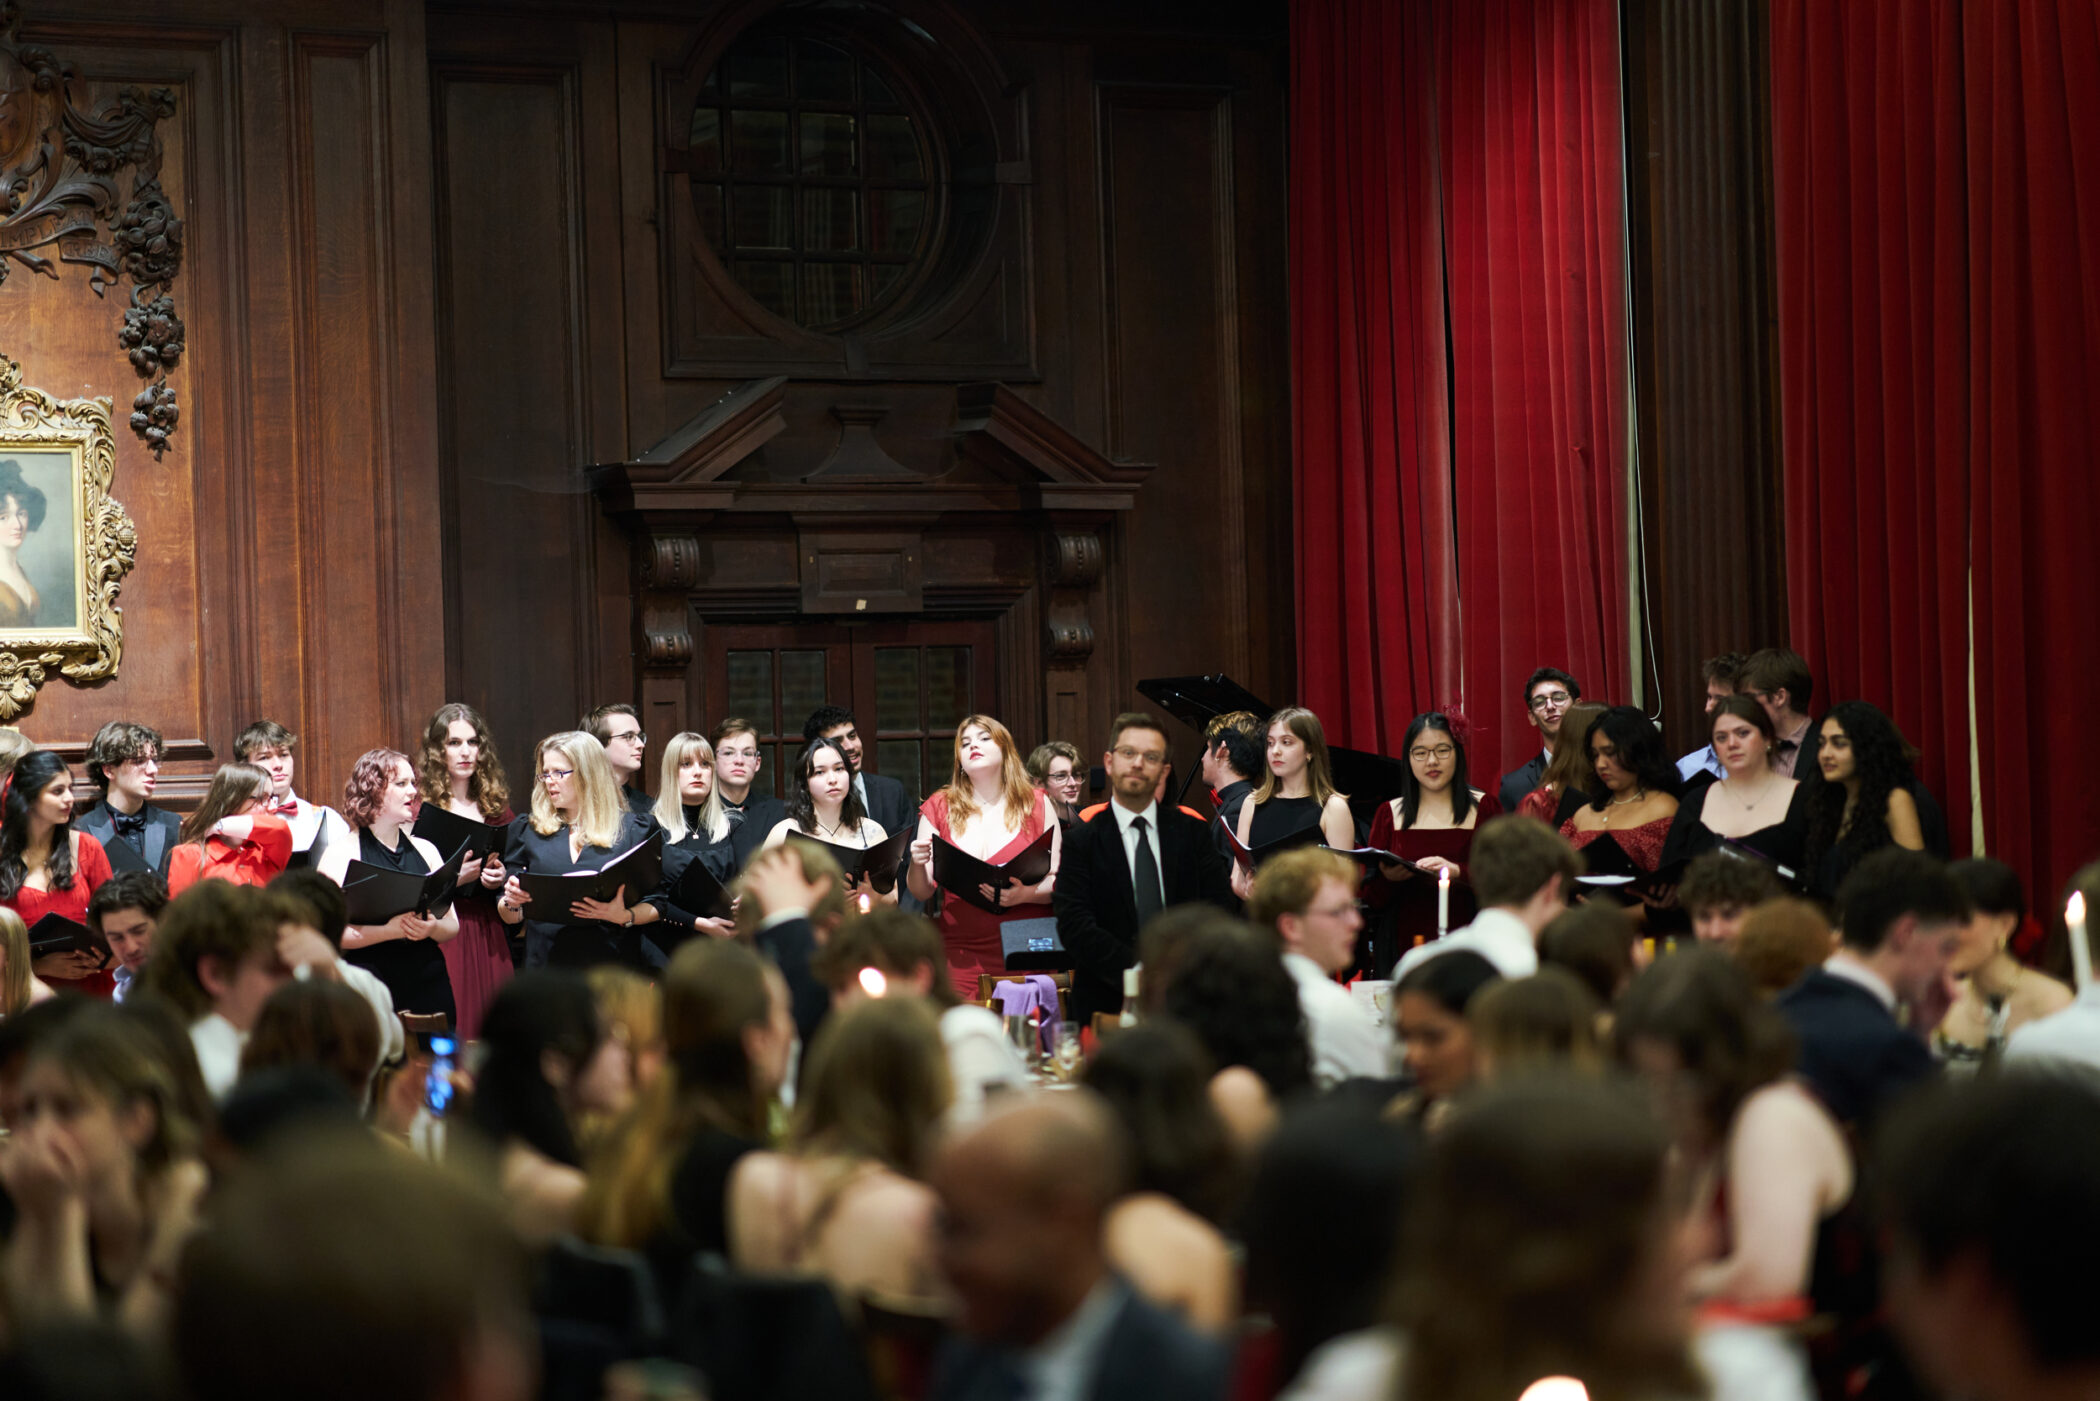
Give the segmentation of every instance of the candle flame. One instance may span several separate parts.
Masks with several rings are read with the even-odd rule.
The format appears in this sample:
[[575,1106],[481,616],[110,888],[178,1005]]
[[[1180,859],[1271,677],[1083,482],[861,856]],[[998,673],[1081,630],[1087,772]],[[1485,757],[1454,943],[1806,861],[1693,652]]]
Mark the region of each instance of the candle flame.
[[887,984],[887,978],[878,968],[866,967],[861,970],[858,979],[861,987],[868,996],[878,998],[885,996]]
[[860,914],[865,915],[870,912],[872,902],[871,897],[867,892],[862,892],[857,896],[858,910]]
[[1548,1377],[1536,1381],[1521,1394],[1518,1401],[1589,1401],[1589,1394],[1583,1383],[1576,1379],[1568,1377]]
[[2080,925],[2086,922],[2086,904],[2083,890],[2077,890],[2070,896],[2066,909],[2066,920],[2069,925]]
[[1451,878],[1451,869],[1447,866],[1439,869],[1439,881],[1440,885],[1449,885]]

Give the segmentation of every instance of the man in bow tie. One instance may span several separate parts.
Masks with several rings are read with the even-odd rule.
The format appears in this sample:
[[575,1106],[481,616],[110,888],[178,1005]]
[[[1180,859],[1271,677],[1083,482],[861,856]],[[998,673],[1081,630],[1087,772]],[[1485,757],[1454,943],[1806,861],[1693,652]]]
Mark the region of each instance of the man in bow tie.
[[163,742],[160,732],[138,722],[114,721],[101,727],[90,743],[85,762],[90,779],[101,792],[101,800],[75,819],[75,828],[96,838],[104,847],[115,873],[150,872],[165,879],[177,838],[179,819],[149,802],[156,787]]
[[280,817],[290,826],[293,842],[293,866],[311,865],[328,845],[352,836],[347,821],[332,807],[313,804],[294,793],[295,755],[298,736],[276,721],[262,720],[248,726],[234,739],[235,758],[262,769],[271,778],[272,792],[264,810]]

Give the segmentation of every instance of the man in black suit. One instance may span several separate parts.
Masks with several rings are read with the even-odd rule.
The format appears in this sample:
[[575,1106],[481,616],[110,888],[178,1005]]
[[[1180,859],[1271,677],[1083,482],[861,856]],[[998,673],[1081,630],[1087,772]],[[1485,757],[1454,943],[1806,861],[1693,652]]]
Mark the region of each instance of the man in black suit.
[[1579,683],[1568,672],[1552,667],[1540,667],[1529,676],[1523,692],[1527,722],[1539,731],[1543,751],[1522,766],[1502,777],[1498,792],[1504,811],[1514,813],[1524,797],[1538,787],[1559,737],[1566,710],[1583,696]]
[[718,722],[710,738],[715,755],[715,786],[723,807],[732,824],[731,842],[738,869],[746,865],[776,824],[787,816],[787,808],[758,782],[763,760],[757,726],[743,717],[730,716]]
[[1138,931],[1159,911],[1175,905],[1204,900],[1230,911],[1234,906],[1226,863],[1211,840],[1208,823],[1157,801],[1156,788],[1168,760],[1168,740],[1160,725],[1149,713],[1135,712],[1119,715],[1112,726],[1106,762],[1112,797],[1104,809],[1066,834],[1053,900],[1060,941],[1074,963],[1072,1018],[1084,1026],[1095,1012],[1114,1012],[1122,1005],[1122,972],[1136,963]]
[[866,772],[863,746],[854,715],[842,706],[826,705],[813,712],[802,727],[805,744],[819,738],[835,739],[855,768],[854,784],[866,813],[891,835],[916,825],[918,814],[904,785],[895,778]]
[[635,707],[625,702],[600,705],[583,717],[579,727],[599,741],[620,783],[622,799],[630,811],[638,815],[649,815],[654,804],[647,793],[644,772],[647,740]]
[[73,819],[76,829],[95,838],[104,847],[114,872],[150,872],[165,879],[178,838],[179,818],[149,803],[156,784],[163,741],[160,732],[136,722],[114,721],[102,726],[89,745],[86,764],[90,779],[102,793],[100,801]]
[[1256,777],[1265,771],[1261,719],[1248,711],[1236,711],[1214,717],[1204,730],[1206,748],[1201,763],[1201,776],[1212,791],[1213,807],[1223,826],[1214,831],[1214,839],[1222,857],[1230,860],[1231,854],[1227,831],[1236,831],[1242,805],[1254,790]]
[[[1780,996],[1776,1004],[1798,1037],[1797,1066],[1826,1107],[1847,1127],[1870,1128],[1890,1101],[1936,1074],[1936,1065],[1923,1040],[1948,1009],[1946,963],[1971,912],[1967,897],[1940,862],[1923,853],[1892,846],[1860,860],[1839,890],[1842,945],[1826,962]],[[1897,1020],[1898,1005],[1909,1008],[1910,1027]]]
[[1123,1155],[1111,1114],[1089,1091],[1021,1099],[942,1147],[929,1179],[941,1202],[940,1261],[959,1306],[958,1326],[938,1356],[929,1396],[935,1401],[1012,1401],[1016,1398],[1066,1397],[1089,1401],[1215,1401],[1226,1394],[1230,1357],[1224,1345],[1196,1333],[1177,1317],[1141,1298],[1108,1268],[1102,1242],[1105,1213],[1124,1188]]

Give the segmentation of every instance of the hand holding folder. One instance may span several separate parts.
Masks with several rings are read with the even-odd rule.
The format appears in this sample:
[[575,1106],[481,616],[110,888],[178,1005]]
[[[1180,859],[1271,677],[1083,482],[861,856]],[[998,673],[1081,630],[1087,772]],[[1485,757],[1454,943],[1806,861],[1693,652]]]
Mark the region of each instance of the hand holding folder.
[[657,831],[598,870],[551,875],[527,872],[515,877],[528,899],[527,918],[543,923],[570,924],[595,922],[593,916],[575,913],[574,905],[585,902],[611,903],[617,899],[631,909],[643,896],[656,893],[662,881],[662,830]]
[[[937,833],[932,836],[934,879],[941,889],[994,915],[1002,911],[1004,895],[1016,880],[1024,886],[1038,885],[1051,874],[1051,847],[1057,829],[1051,825],[1028,846],[1005,863],[991,864],[958,848]],[[992,893],[989,899],[984,892],[987,887]]]

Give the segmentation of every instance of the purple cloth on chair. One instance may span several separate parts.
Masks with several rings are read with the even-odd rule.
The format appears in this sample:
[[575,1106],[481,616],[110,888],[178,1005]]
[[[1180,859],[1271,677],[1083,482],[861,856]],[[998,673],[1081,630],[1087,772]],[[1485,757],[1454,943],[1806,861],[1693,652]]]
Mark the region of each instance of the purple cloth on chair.
[[1035,974],[1019,981],[1001,981],[993,984],[992,993],[1001,1015],[1031,1017],[1038,1029],[1039,1044],[1045,1053],[1054,1050],[1059,1014],[1058,990],[1053,979],[1045,974]]

